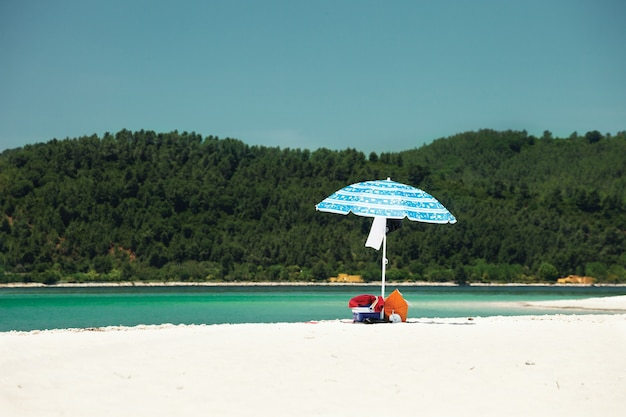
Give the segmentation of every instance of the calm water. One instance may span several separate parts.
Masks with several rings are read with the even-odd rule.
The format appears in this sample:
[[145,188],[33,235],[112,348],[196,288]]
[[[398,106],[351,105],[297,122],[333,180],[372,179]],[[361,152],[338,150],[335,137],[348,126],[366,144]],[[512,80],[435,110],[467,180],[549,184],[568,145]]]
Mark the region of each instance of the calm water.
[[[379,286],[365,287],[239,286],[217,286],[213,287],[148,287],[36,288],[0,288],[0,331],[95,327],[120,325],[129,326],[141,324],[204,324],[262,322],[298,322],[316,320],[351,319],[352,314],[347,305],[349,299],[360,294],[379,294]],[[523,302],[562,299],[573,299],[604,296],[626,295],[626,287],[464,287],[417,286],[399,288],[410,305],[409,318],[492,316],[496,315],[563,314],[584,313],[576,310],[547,310],[524,307]],[[388,286],[387,294],[396,287]]]

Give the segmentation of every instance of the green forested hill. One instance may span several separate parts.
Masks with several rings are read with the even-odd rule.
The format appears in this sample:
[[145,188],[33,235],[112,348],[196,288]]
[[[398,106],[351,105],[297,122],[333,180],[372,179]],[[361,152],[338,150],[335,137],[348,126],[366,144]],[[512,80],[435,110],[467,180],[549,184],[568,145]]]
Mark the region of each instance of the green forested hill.
[[117,281],[121,280],[302,281],[324,280],[341,272],[361,274],[368,280],[380,279],[380,253],[364,246],[371,219],[316,212],[314,205],[336,190],[352,182],[388,178],[424,189],[441,201],[459,219],[456,225],[434,225],[403,221],[403,227],[389,236],[389,280],[547,282],[568,274],[591,275],[604,282],[626,282],[626,131],[613,136],[593,132],[564,139],[552,138],[548,131],[540,139],[523,132],[481,130],[438,140],[421,148],[403,152],[365,155],[351,148],[343,151],[283,149],[247,145],[237,140],[187,133],[123,132],[62,140],[6,151],[0,155],[0,281]]

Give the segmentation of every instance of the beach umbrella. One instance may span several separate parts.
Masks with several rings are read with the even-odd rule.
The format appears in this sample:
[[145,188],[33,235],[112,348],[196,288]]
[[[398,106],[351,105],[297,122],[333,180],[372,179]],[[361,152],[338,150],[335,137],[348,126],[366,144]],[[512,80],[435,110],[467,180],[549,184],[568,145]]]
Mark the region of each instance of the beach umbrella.
[[445,224],[451,224],[456,223],[456,219],[441,203],[428,193],[415,187],[393,181],[388,177],[386,180],[367,181],[353,184],[340,189],[316,205],[316,210],[345,215],[352,213],[359,216],[370,217],[374,218],[366,246],[379,250],[382,243],[383,248],[382,261],[381,295],[385,298],[385,273],[387,261],[386,254],[386,236],[390,229],[394,228],[401,219],[407,218],[411,221]]

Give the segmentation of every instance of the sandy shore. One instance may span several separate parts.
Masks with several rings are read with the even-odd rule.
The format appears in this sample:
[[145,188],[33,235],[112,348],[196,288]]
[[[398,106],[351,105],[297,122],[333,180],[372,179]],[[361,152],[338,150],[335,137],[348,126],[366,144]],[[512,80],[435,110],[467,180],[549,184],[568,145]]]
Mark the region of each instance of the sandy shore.
[[[2,416],[287,416],[549,416],[622,416],[626,407],[626,314],[597,314],[449,319],[412,319],[410,323],[366,325],[342,321],[284,324],[253,324],[193,326],[143,326],[124,328],[0,333],[0,408]],[[626,297],[611,297],[612,307],[626,308]]]
[[571,300],[557,300],[534,302],[527,303],[528,306],[545,308],[548,309],[552,308],[563,309],[577,309],[586,310],[605,311],[626,312],[626,295],[624,296],[600,297]]

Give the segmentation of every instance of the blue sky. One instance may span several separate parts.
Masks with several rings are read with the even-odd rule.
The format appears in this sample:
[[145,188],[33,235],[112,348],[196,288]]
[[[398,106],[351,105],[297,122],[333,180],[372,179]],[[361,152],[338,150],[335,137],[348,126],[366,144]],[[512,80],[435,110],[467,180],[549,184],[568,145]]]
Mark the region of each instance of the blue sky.
[[626,2],[619,0],[455,0],[365,0],[265,1],[63,0],[4,0],[0,4],[0,150],[39,142],[122,130],[186,131],[239,139],[249,144],[295,148],[357,149],[366,152],[395,152],[419,147],[438,138],[481,128],[525,130],[538,136],[548,129],[558,138],[594,130],[613,134],[626,128]]

